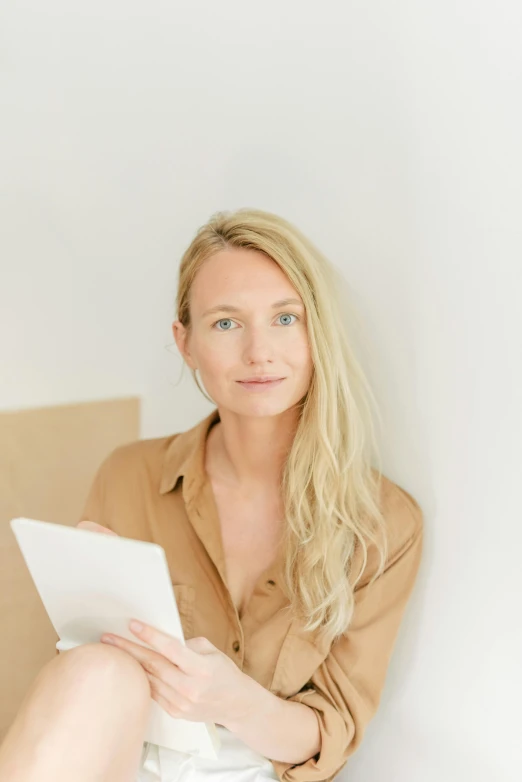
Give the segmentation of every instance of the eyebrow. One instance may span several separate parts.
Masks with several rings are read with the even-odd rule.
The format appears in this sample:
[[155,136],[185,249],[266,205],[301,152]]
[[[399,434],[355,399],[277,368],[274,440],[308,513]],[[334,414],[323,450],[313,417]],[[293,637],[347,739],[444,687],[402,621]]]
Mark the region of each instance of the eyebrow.
[[[241,308],[226,304],[218,304],[205,311],[202,317],[219,312],[224,312],[237,313],[241,312]],[[303,303],[299,300],[295,298],[287,298],[275,302],[270,306],[274,309],[291,304],[298,305],[304,309]]]

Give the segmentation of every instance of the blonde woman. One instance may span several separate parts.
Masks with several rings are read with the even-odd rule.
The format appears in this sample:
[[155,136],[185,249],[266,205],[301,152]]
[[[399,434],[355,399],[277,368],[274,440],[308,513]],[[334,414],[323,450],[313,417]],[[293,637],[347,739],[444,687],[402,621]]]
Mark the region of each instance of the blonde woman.
[[[422,544],[422,512],[415,499],[377,470],[369,390],[341,326],[333,267],[298,229],[275,214],[253,209],[216,214],[197,233],[182,258],[173,335],[183,358],[216,407],[208,417],[184,433],[130,443],[113,451],[99,468],[79,524],[86,529],[156,542],[165,548],[186,639],[186,647],[149,626],[132,632],[152,648],[110,637],[61,654],[41,670],[0,750],[0,780],[12,782],[197,782],[206,780],[242,782],[270,779],[301,782],[333,780],[360,744],[366,727],[377,709],[392,648],[418,570]],[[143,742],[151,696],[173,717],[216,723],[222,744],[217,762]]]

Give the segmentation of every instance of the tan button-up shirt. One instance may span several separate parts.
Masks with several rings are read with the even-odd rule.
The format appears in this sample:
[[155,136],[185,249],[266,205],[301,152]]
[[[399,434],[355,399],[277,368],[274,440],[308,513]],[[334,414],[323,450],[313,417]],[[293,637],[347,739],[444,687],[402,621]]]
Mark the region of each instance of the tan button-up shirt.
[[[236,662],[240,669],[280,698],[303,702],[316,711],[321,731],[321,753],[301,764],[272,761],[279,779],[286,782],[327,782],[334,778],[360,743],[366,726],[377,709],[397,631],[418,570],[422,544],[422,512],[415,500],[396,484],[383,477],[382,508],[389,526],[389,554],[385,573],[369,588],[368,583],[379,562],[375,551],[370,551],[363,577],[356,588],[356,609],[348,631],[331,646],[321,640],[319,632],[305,633],[302,625],[290,612],[289,602],[281,589],[282,555],[259,577],[249,603],[240,620],[228,589],[219,519],[204,461],[206,436],[219,415],[217,410],[185,433],[137,441],[116,448],[99,467],[80,518],[98,522],[125,537],[154,542],[165,549],[185,638],[204,636]],[[362,560],[354,559],[353,572],[358,574]]]

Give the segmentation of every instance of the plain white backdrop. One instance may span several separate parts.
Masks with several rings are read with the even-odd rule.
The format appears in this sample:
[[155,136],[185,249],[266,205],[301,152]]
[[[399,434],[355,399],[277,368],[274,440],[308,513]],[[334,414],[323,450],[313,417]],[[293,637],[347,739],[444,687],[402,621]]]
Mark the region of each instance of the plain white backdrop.
[[380,709],[341,778],[354,782],[510,782],[520,778],[522,765],[520,705],[522,694],[521,527],[522,355],[521,264],[522,12],[519,0],[363,1],[264,0],[254,5],[234,0],[122,1],[5,0],[0,7],[0,351],[0,410],[139,394],[143,399],[143,438],[187,429],[211,409],[182,368],[170,331],[180,256],[198,228],[215,210],[253,206],[277,212],[301,227],[341,270],[347,282],[346,314],[360,325],[353,336],[383,412],[382,444],[385,472],[417,498],[426,514],[425,554],[417,586],[398,639]]

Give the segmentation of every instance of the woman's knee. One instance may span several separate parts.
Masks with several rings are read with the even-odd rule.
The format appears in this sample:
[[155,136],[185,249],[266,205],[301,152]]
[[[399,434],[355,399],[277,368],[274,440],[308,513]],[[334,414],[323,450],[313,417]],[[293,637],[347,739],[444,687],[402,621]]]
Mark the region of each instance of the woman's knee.
[[109,691],[118,691],[127,699],[135,704],[141,702],[145,705],[149,705],[150,697],[150,686],[146,673],[140,664],[130,655],[121,649],[100,643],[88,643],[61,653],[52,663],[56,667],[60,667],[62,676],[74,686],[74,690],[77,694],[82,688],[88,691],[92,687],[103,688]]

